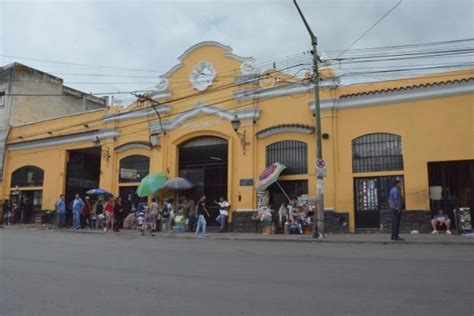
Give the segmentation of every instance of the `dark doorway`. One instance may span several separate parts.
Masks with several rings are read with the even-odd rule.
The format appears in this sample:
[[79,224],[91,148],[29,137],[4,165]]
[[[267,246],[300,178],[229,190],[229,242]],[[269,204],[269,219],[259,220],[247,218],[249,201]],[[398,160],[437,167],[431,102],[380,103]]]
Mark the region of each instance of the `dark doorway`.
[[355,224],[356,228],[380,228],[380,211],[389,209],[388,199],[391,188],[396,180],[400,180],[401,184],[402,198],[403,198],[403,176],[383,176],[381,177],[359,178],[354,178],[354,190],[355,212]]
[[474,208],[474,200],[472,196],[474,191],[474,160],[465,160],[461,161],[428,162],[429,187],[438,186],[442,188],[441,200],[430,200],[431,208],[433,212],[440,208],[444,209],[450,217],[453,217],[453,210],[460,207],[470,207],[472,211]]
[[206,136],[193,139],[183,144],[179,148],[179,176],[192,181],[198,186],[189,192],[183,192],[191,198],[197,200],[204,193],[207,197],[207,206],[212,216],[208,220],[209,223],[215,223],[215,218],[218,216],[219,210],[217,205],[213,203],[221,196],[227,197],[228,164],[228,144],[227,140],[217,137],[211,136]]
[[70,205],[74,198],[76,193],[80,194],[83,199],[87,191],[91,189],[99,187],[101,156],[101,149],[93,147],[94,148],[89,148],[69,151],[69,159],[67,163],[66,178],[66,191],[65,193],[66,203],[68,210],[68,223],[69,221]]
[[136,194],[137,186],[128,186],[126,187],[120,187],[119,192],[119,196],[121,197],[124,210],[127,213],[134,212],[137,208],[139,203],[147,203],[147,197],[140,197]]
[[[278,182],[282,188],[290,198],[296,198],[304,194],[308,194],[308,180],[297,180],[295,181],[280,181]],[[277,184],[273,183],[268,189],[270,193],[270,206],[273,210],[278,211],[283,202],[284,203],[288,204],[289,201]]]

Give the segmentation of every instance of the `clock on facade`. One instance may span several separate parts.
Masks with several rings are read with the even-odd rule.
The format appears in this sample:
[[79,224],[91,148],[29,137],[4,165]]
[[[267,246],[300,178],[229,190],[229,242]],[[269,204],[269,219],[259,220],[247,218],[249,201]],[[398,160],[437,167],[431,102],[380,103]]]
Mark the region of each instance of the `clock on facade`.
[[203,61],[196,65],[193,69],[189,76],[189,79],[194,88],[199,91],[204,91],[210,86],[211,86],[216,76],[216,71],[213,65],[205,61]]

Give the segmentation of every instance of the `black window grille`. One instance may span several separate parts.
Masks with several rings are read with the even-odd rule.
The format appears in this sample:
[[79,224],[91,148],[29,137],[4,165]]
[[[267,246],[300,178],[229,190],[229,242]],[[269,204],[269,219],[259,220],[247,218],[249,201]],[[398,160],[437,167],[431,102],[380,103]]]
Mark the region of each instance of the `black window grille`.
[[25,166],[16,170],[12,173],[11,184],[12,189],[17,186],[20,187],[29,187],[42,186],[44,179],[44,172],[41,168],[34,166]]
[[267,146],[266,151],[266,165],[268,166],[275,162],[279,162],[283,164],[287,167],[282,173],[282,175],[300,175],[308,173],[307,158],[307,144],[303,142],[292,140],[287,141],[282,141],[271,144]]
[[[143,178],[149,174],[150,162],[150,158],[146,156],[140,155],[133,155],[124,158],[120,160],[120,165],[119,182],[123,183],[126,182],[140,182]],[[129,177],[125,177],[127,178],[121,177],[126,173],[123,169],[131,170],[132,172],[136,171],[136,179],[132,179]]]
[[362,136],[357,138],[352,141],[353,169],[354,173],[366,172],[389,171],[396,171],[403,170],[403,156],[402,151],[401,136],[387,133],[376,133]]

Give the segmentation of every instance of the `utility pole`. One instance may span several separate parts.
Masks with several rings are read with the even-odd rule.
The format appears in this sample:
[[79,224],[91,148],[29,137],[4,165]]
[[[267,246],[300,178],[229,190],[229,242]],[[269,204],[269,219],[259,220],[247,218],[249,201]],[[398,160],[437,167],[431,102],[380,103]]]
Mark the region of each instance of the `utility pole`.
[[[293,1],[300,15],[311,38],[313,61],[313,75],[314,97],[315,106],[314,110],[314,114],[316,122],[316,156],[318,161],[322,161],[322,147],[321,124],[320,99],[320,91],[318,67],[317,38],[312,31],[296,1],[294,0]],[[316,187],[317,195],[317,219],[314,220],[313,227],[313,238],[324,238],[324,180],[322,172],[318,172],[317,168],[315,165],[317,176],[317,183]]]

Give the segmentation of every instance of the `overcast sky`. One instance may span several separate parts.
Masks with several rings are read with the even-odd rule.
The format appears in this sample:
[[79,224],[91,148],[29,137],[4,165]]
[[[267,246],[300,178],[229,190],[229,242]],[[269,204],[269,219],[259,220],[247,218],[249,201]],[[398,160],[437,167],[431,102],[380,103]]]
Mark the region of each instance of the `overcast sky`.
[[[0,0],[0,54],[58,61],[154,70],[165,72],[177,63],[177,57],[190,46],[200,41],[213,40],[231,46],[238,55],[255,57],[258,63],[306,51],[310,48],[309,38],[291,0],[148,1],[10,1]],[[386,18],[352,48],[358,48],[451,40],[474,37],[474,0],[403,0],[401,4]],[[399,0],[332,0],[328,1],[298,0],[319,40],[320,51],[340,50],[345,48],[392,7],[396,4]],[[102,77],[66,75],[71,73],[142,76],[158,77],[159,73],[122,71],[62,65],[4,57],[0,57],[1,65],[18,61],[62,77],[69,86],[90,92],[126,91],[153,87],[154,78]],[[125,82],[128,84],[108,84],[108,82]]]

